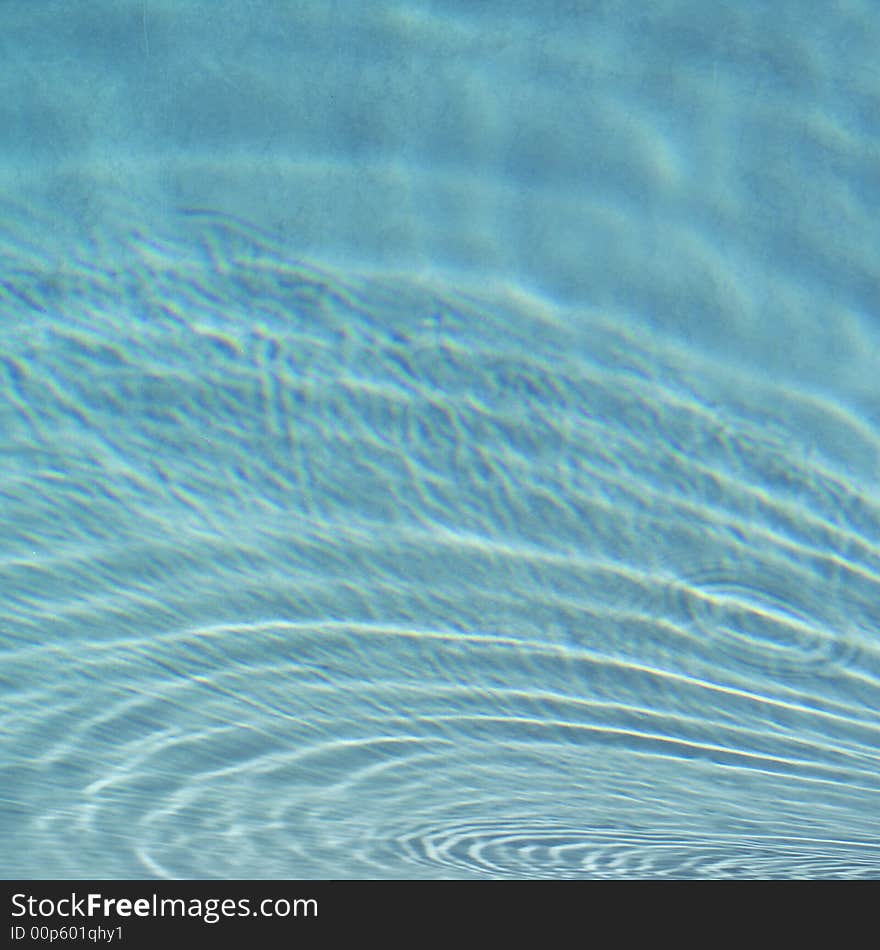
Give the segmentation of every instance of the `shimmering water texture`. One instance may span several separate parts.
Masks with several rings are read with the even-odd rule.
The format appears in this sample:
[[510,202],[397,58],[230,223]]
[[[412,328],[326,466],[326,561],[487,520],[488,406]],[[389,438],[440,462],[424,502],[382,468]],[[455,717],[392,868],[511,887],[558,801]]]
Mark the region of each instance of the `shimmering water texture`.
[[0,526],[3,872],[14,877],[871,877],[880,873],[880,538],[876,422],[838,400],[712,356],[619,311],[560,307],[513,289],[466,295],[438,282],[345,275],[305,266],[229,217],[181,212],[188,238],[161,241],[154,230],[51,260],[7,246],[0,292],[3,338],[0,365]]
[[247,0],[2,0],[0,17],[0,873],[13,877],[880,877],[880,24],[876,0],[601,0]]

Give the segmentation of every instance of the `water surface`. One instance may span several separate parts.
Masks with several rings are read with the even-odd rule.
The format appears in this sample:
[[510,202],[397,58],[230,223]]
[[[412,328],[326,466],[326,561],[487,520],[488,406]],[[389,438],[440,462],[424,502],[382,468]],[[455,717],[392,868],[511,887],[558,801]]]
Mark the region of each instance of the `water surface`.
[[434,3],[134,3],[5,3],[0,14],[0,680],[2,829],[5,877],[880,877],[880,322],[876,255],[880,78],[871,54],[880,37],[868,3],[756,3],[718,10],[696,2],[491,4]]

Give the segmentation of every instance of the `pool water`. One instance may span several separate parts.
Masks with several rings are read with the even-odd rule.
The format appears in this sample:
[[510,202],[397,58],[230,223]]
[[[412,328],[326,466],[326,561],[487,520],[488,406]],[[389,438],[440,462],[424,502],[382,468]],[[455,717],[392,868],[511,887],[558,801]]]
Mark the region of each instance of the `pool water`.
[[704,4],[694,0],[517,3],[98,0],[87,5],[7,3],[0,8],[0,827],[5,878],[303,878],[880,877],[880,225],[872,210],[880,196],[880,25],[869,2]]

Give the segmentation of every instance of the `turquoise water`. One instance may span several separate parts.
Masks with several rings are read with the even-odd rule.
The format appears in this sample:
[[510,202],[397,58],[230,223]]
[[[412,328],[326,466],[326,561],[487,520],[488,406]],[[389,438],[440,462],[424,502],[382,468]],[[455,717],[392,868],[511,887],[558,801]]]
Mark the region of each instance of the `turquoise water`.
[[3,877],[112,878],[880,877],[880,218],[880,22],[872,2],[460,2],[7,2],[0,6],[0,825]]

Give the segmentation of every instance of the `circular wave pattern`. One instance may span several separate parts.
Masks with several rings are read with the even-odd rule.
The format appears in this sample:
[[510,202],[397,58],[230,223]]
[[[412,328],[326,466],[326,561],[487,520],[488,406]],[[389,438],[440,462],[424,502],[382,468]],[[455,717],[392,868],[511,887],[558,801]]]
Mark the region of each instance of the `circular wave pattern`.
[[[793,730],[776,731],[761,722],[767,703],[758,696],[743,703],[709,690],[686,711],[645,705],[645,681],[631,681],[618,661],[613,686],[601,682],[611,658],[527,640],[361,623],[271,623],[190,630],[165,638],[91,645],[75,661],[64,651],[22,652],[18,673],[38,666],[57,684],[23,706],[16,732],[32,753],[18,762],[18,788],[33,810],[18,834],[49,835],[58,842],[55,875],[76,877],[87,860],[99,862],[105,873],[179,877],[646,877],[801,876],[821,867],[828,876],[866,876],[880,859],[880,843],[849,821],[853,842],[837,841],[842,818],[860,801],[866,825],[880,793],[870,728],[841,730],[841,718],[803,709]],[[760,830],[773,817],[788,830],[788,843]],[[55,661],[71,672],[64,687],[50,668]],[[811,799],[810,815],[798,814],[805,795]],[[729,722],[751,716],[751,730]]]
[[754,877],[793,878],[808,876],[859,878],[873,876],[880,852],[850,855],[848,862],[815,856],[796,841],[735,838],[702,839],[684,834],[677,838],[652,833],[635,834],[629,829],[585,829],[536,823],[528,816],[512,816],[509,820],[434,829],[403,839],[404,850],[419,856],[426,866],[448,867],[450,875],[468,874],[480,877],[545,879],[632,879],[663,878],[682,879]]
[[709,637],[726,656],[761,675],[782,675],[789,677],[824,675],[834,677],[856,646],[846,635],[854,626],[853,618],[843,615],[838,607],[839,601],[820,580],[792,570],[787,571],[753,562],[706,570],[688,576],[686,582],[675,586],[675,593],[689,618],[701,634]]
[[865,876],[880,868],[875,817],[880,799],[880,656],[875,635],[880,586],[880,508],[815,427],[816,455],[792,426],[785,453],[765,432],[765,403],[782,406],[777,424],[810,418],[871,438],[857,417],[731,368],[726,378],[704,354],[680,350],[638,324],[516,299],[463,298],[447,288],[395,281],[344,280],[291,261],[220,215],[207,215],[205,245],[181,246],[142,237],[128,248],[136,263],[117,272],[81,257],[60,271],[30,266],[0,288],[0,305],[14,314],[1,364],[0,428],[9,465],[3,469],[2,725],[10,739],[0,774],[0,793],[16,815],[4,830],[20,877],[347,877]]

